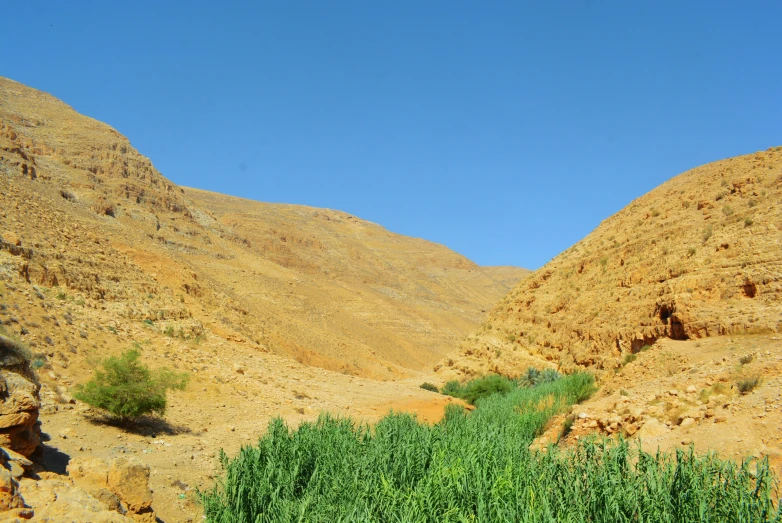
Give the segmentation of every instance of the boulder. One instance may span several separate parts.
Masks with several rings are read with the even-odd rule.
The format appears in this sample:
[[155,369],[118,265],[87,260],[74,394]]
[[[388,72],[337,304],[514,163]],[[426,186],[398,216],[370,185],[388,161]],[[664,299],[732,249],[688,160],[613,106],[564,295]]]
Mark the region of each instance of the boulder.
[[40,445],[40,426],[38,422],[40,403],[40,386],[31,367],[28,352],[21,344],[0,334],[0,445],[28,458]]
[[658,420],[655,418],[651,418],[645,422],[643,426],[637,431],[636,436],[641,439],[649,439],[658,437],[668,433],[671,430]]
[[110,508],[111,499],[98,499],[66,478],[51,478],[38,480],[24,479],[20,485],[20,492],[29,505],[33,508],[36,521],[59,522],[120,523],[134,523],[134,520],[121,514],[116,508]]
[[121,457],[107,461],[97,458],[74,458],[69,462],[67,471],[74,483],[88,492],[94,497],[105,501],[110,505],[114,496],[135,520],[155,522],[155,516],[152,507],[152,493],[149,487],[150,468],[136,458],[127,458]]

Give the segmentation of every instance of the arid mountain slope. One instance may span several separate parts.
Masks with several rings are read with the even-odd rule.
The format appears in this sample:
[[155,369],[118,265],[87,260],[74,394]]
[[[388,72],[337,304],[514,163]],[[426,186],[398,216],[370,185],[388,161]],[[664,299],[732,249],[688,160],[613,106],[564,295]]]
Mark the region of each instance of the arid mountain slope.
[[6,79],[0,79],[0,156],[2,269],[105,313],[106,321],[152,323],[152,328],[185,338],[205,333],[330,369],[368,376],[388,378],[430,366],[480,323],[484,311],[509,290],[508,282],[524,276],[523,269],[482,268],[442,246],[388,232],[381,227],[335,211],[258,203],[179,187],[166,179],[113,128],[78,113],[54,97]]
[[531,363],[546,361],[566,370],[578,366],[588,366],[596,370],[616,368],[625,354],[634,353],[662,338],[682,340],[728,334],[782,332],[782,146],[750,155],[718,161],[683,173],[638,199],[600,225],[592,233],[517,285],[494,309],[480,331],[464,340],[459,351],[437,368],[444,378],[490,371],[512,373],[522,371]]

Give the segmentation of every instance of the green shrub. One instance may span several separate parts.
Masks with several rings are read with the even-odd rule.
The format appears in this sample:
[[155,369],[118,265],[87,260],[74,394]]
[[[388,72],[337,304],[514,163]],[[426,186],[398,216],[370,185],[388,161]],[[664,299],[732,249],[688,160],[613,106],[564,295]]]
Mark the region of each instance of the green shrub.
[[139,362],[140,352],[136,350],[128,350],[118,357],[109,357],[101,363],[103,370],[96,369],[93,378],[85,384],[77,386],[74,397],[92,406],[104,410],[124,423],[148,414],[164,415],[167,403],[166,396],[169,389],[184,390],[189,377],[184,373],[176,373],[166,369],[159,369],[153,372]]
[[456,380],[452,380],[445,383],[440,392],[445,395],[454,397],[458,397],[458,394],[461,389],[461,384]]
[[497,375],[490,375],[474,380],[473,380],[462,386],[458,396],[473,405],[480,399],[498,393],[502,394],[507,393],[514,389],[515,385],[512,381],[505,377]]
[[518,381],[519,386],[524,387],[533,387],[539,385],[556,381],[562,377],[558,372],[552,369],[548,368],[541,371],[534,367],[529,367],[526,372]]
[[757,375],[740,380],[737,384],[737,387],[741,394],[747,394],[756,388],[761,382],[761,377]]
[[420,385],[420,389],[421,388],[425,390],[437,393],[439,391],[437,386],[431,383],[427,382],[424,383]]
[[622,361],[623,366],[633,362],[637,359],[637,354],[633,353],[630,353],[625,355]]

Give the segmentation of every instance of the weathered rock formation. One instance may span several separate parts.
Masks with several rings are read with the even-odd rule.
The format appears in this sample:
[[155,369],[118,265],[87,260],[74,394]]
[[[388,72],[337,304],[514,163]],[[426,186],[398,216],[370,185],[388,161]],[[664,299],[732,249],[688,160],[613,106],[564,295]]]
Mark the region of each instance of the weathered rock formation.
[[68,466],[68,473],[74,484],[82,488],[95,498],[104,502],[111,508],[127,514],[137,521],[154,523],[156,519],[152,506],[152,493],[149,487],[150,468],[135,458],[116,458],[108,462],[98,458],[71,459]]
[[40,405],[39,394],[40,387],[35,377],[25,348],[20,343],[0,334],[0,447],[5,447],[25,456],[30,456],[40,444],[40,427],[38,423],[38,417]]
[[[305,364],[366,376],[390,378],[430,367],[478,325],[488,309],[526,273],[523,269],[482,267],[438,244],[397,234],[343,212],[288,205],[268,204],[178,187],[161,174],[112,127],[82,115],[52,96],[0,77],[0,278],[15,286],[10,292],[23,293],[31,286],[94,311],[105,311],[112,329],[121,331],[123,325],[154,322],[149,329],[189,340],[203,333],[293,358]],[[13,326],[28,344],[34,336],[52,339],[53,356],[79,349],[73,341],[65,340],[60,330],[24,325],[26,336],[17,323]]]
[[728,334],[782,332],[782,146],[750,155],[718,161],[683,173],[638,199],[600,225],[592,233],[521,282],[494,309],[480,331],[463,342],[459,352],[438,367],[444,378],[488,371],[518,373],[533,360],[546,361],[566,370],[583,365],[597,370],[615,368],[624,354],[634,353],[662,338],[681,340]]

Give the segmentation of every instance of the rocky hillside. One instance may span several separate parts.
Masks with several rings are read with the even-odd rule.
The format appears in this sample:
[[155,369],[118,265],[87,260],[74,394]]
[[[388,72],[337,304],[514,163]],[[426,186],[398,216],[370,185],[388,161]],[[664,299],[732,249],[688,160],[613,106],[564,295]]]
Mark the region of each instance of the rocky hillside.
[[[41,287],[33,292],[55,295],[103,315],[101,321],[117,331],[135,324],[181,339],[212,336],[290,357],[305,363],[352,374],[388,378],[431,366],[479,324],[485,312],[527,272],[512,268],[483,268],[440,245],[391,233],[381,227],[337,211],[259,203],[178,187],[164,177],[113,128],[80,114],[54,97],[6,79],[0,79],[0,270],[15,292],[32,292],[11,282],[18,280]],[[26,340],[49,338],[57,354],[79,344],[43,327],[12,326]]]
[[481,329],[462,343],[459,351],[437,367],[444,379],[489,371],[516,373],[533,363],[555,365],[565,370],[582,365],[596,370],[617,368],[626,355],[635,353],[659,339],[686,340],[729,334],[782,333],[782,146],[749,155],[718,161],[683,173],[636,200],[603,223],[589,235],[521,282],[495,307]]

